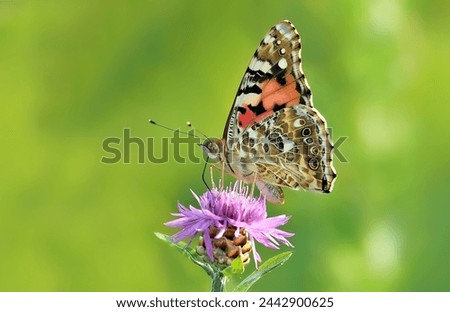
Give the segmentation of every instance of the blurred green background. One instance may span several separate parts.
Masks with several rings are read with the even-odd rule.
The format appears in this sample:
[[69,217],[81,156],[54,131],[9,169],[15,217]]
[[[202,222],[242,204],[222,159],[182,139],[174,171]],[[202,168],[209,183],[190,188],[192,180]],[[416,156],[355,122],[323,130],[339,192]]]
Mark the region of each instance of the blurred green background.
[[[1,188],[0,193],[0,291],[209,291],[209,280],[205,273],[153,235],[155,231],[174,234],[162,224],[171,219],[178,200],[184,204],[196,204],[188,189],[201,193],[206,189],[201,181],[202,164],[175,162],[172,147],[166,164],[137,164],[137,146],[132,146],[131,164],[101,164],[101,157],[111,155],[102,150],[102,140],[112,136],[122,138],[123,128],[130,128],[132,137],[155,137],[157,156],[161,151],[161,140],[172,133],[148,124],[147,119],[152,118],[170,126],[185,128],[187,119],[210,137],[220,137],[238,85],[251,56],[268,29],[282,19],[291,19],[303,38],[303,66],[314,94],[314,102],[333,129],[333,138],[349,137],[339,148],[349,163],[335,162],[338,175],[333,193],[326,195],[287,191],[285,206],[269,206],[269,215],[287,213],[293,217],[283,229],[294,232],[295,254],[287,264],[262,280],[251,289],[259,291],[450,291],[449,104],[450,2],[409,0],[333,1],[150,1],[67,2],[63,1],[0,1]],[[279,252],[258,247],[265,260]]]

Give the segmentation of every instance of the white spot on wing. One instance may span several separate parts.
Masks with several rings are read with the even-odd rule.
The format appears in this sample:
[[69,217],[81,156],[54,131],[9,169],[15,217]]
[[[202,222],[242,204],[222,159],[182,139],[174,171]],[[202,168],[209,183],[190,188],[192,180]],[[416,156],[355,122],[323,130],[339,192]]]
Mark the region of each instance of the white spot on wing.
[[249,138],[256,139],[258,138],[258,133],[255,131],[249,129],[248,131],[249,135]]
[[284,144],[283,152],[287,152],[291,150],[294,146],[294,142],[292,141],[286,140],[285,139]]
[[278,63],[278,66],[282,69],[286,69],[288,64],[287,63],[287,62],[285,58],[281,58]]
[[284,35],[290,31],[291,31],[292,27],[292,26],[286,23],[280,23],[276,25],[276,29],[283,35]]
[[287,33],[286,32],[285,37],[289,40],[293,40],[291,39],[295,36],[295,32],[293,31],[291,31]]
[[264,73],[269,71],[271,69],[272,65],[268,61],[264,61],[258,60],[254,58],[249,65],[249,68],[254,71],[259,71],[257,70],[264,72]]
[[263,41],[266,45],[267,44],[274,41],[274,37],[273,37],[269,34],[267,34],[264,39]]
[[290,24],[285,23],[281,23],[276,25],[276,29],[288,40],[290,40],[294,37],[296,33],[294,29]]
[[257,58],[253,57],[250,62],[250,63],[248,67],[251,69],[252,69],[254,68],[257,61]]
[[272,66],[270,63],[271,62],[265,61],[264,61],[260,69],[261,71],[265,73],[269,71],[270,71],[270,70]]
[[303,126],[305,124],[304,120],[303,120],[299,118],[300,119],[296,119],[293,124],[295,128],[296,126],[297,128]]

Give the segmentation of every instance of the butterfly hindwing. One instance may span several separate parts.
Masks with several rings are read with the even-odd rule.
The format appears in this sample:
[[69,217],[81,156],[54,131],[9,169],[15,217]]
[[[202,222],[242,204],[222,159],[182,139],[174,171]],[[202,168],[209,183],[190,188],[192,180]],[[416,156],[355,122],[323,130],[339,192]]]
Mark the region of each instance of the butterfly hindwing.
[[296,105],[279,111],[243,131],[242,138],[250,137],[254,140],[240,140],[239,149],[239,154],[246,150],[250,151],[249,156],[253,158],[258,178],[267,183],[294,189],[303,189],[326,193],[330,192],[336,175],[332,163],[332,151],[333,147],[325,120],[315,108]]

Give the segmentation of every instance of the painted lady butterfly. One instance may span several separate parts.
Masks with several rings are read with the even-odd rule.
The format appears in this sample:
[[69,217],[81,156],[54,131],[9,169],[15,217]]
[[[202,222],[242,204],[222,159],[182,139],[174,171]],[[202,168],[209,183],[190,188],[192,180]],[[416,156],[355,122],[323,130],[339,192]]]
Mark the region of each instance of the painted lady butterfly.
[[201,145],[209,157],[218,161],[224,171],[246,182],[255,182],[261,193],[269,201],[275,203],[284,203],[284,195],[281,187],[314,191],[327,193],[331,192],[336,175],[332,162],[332,154],[333,146],[324,117],[313,107],[312,94],[301,67],[301,42],[299,34],[291,22],[282,21],[270,29],[258,47],[244,75],[229,115],[221,140],[207,140]]

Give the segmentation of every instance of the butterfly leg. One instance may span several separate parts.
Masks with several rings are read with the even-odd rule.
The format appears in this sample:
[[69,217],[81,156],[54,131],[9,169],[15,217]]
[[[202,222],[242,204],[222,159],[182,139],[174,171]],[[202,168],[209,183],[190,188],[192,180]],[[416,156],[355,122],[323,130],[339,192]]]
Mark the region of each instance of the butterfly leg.
[[252,198],[254,193],[255,187],[255,186],[257,178],[257,174],[255,172],[253,175],[253,180],[251,190],[250,195]]
[[225,162],[222,162],[221,174],[221,178],[219,186],[221,190],[222,189],[223,189],[224,184],[225,168]]
[[213,165],[210,165],[210,174],[211,184],[213,188],[215,185],[214,178],[213,169]]
[[242,180],[239,180],[239,191],[242,191],[243,187],[244,187],[243,182]]

